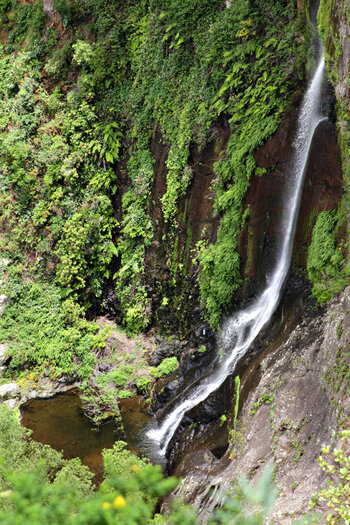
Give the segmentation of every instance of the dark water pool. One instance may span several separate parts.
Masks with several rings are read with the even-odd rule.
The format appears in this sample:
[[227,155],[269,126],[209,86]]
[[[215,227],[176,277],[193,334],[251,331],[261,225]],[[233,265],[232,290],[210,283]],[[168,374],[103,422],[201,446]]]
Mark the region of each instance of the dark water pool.
[[124,437],[115,422],[108,422],[97,429],[89,419],[83,413],[79,396],[77,391],[71,391],[49,399],[38,399],[29,401],[20,407],[22,425],[32,430],[32,439],[51,446],[55,449],[63,452],[64,458],[69,459],[77,457],[95,473],[94,482],[98,483],[102,481],[103,469],[102,449],[112,447],[115,441]]
[[97,485],[103,478],[103,466],[102,449],[113,447],[114,442],[121,439],[127,441],[129,449],[136,454],[142,454],[142,448],[141,444],[144,427],[150,419],[146,409],[144,399],[140,397],[135,397],[120,401],[120,408],[125,432],[113,421],[104,424],[97,428],[83,412],[79,395],[77,389],[48,399],[37,399],[29,401],[20,407],[22,425],[32,430],[32,439],[51,446],[57,450],[62,451],[65,459],[77,457],[95,473],[94,481]]

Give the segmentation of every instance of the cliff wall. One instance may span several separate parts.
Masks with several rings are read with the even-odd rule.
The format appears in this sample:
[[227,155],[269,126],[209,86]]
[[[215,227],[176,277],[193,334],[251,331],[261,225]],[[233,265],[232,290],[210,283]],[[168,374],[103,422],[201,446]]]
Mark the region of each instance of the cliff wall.
[[[272,517],[273,523],[291,523],[294,519],[308,513],[311,496],[327,485],[325,474],[316,462],[323,446],[328,445],[332,448],[340,445],[339,431],[349,428],[350,406],[349,380],[350,376],[349,346],[350,336],[349,311],[349,286],[320,308],[305,298],[288,306],[288,301],[283,308],[283,321],[276,333],[273,327],[258,345],[260,354],[236,372],[241,375],[240,410],[236,419],[234,407],[227,413],[228,429],[221,422],[205,424],[198,417],[200,411],[191,415],[198,426],[183,427],[174,445],[175,454],[170,453],[171,466],[176,474],[185,476],[181,486],[176,492],[189,501],[194,501],[204,522],[220,498],[220,494],[230,489],[242,473],[255,481],[267,463],[273,464],[277,484],[281,492]],[[328,74],[337,96],[337,121],[322,123],[314,139],[302,201],[294,251],[294,267],[307,267],[310,276],[310,255],[308,246],[316,241],[318,217],[323,210],[339,217],[332,227],[335,235],[331,240],[332,247],[341,245],[343,256],[341,273],[348,262],[348,236],[349,202],[347,188],[349,169],[349,30],[349,3],[340,1],[322,1],[319,13],[320,30],[325,42]],[[254,235],[249,233],[249,222],[240,239],[243,265],[250,276],[254,276],[254,261],[261,259],[262,245],[274,238],[274,219],[268,222],[267,217],[277,218],[279,202],[275,192],[280,195],[283,184],[283,174],[288,173],[289,149],[293,132],[293,114],[291,113],[275,134],[255,155],[256,163],[267,170],[273,166],[272,174],[263,174],[253,180],[247,195],[247,202],[251,206],[250,227],[260,240],[255,244]],[[317,280],[324,279],[323,287],[340,292],[334,286],[336,276],[324,266],[313,282],[315,290]],[[259,199],[261,187],[271,197],[267,209],[263,199]],[[322,259],[322,244],[319,240],[318,257]],[[350,280],[343,273],[342,287]],[[317,510],[326,511],[320,501]],[[320,517],[318,522],[323,523],[326,518]]]

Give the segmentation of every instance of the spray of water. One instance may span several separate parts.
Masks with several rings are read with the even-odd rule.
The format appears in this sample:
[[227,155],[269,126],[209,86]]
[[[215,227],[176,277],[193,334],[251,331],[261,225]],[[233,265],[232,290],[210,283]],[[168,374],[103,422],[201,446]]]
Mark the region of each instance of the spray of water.
[[154,455],[161,457],[165,455],[168,445],[183,417],[187,412],[205,400],[209,395],[220,387],[228,376],[232,374],[239,359],[244,355],[263,328],[267,325],[278,305],[282,290],[289,270],[295,230],[303,184],[309,152],[314,132],[320,121],[324,120],[320,112],[320,108],[324,60],[322,52],[316,71],[304,96],[298,120],[297,131],[294,147],[293,170],[287,185],[286,197],[284,201],[281,225],[281,243],[278,257],[275,267],[267,279],[267,284],[263,291],[249,307],[236,313],[225,321],[220,332],[219,341],[219,346],[223,351],[223,357],[214,371],[204,378],[195,386],[182,396],[181,402],[173,408],[160,425],[154,426],[147,433],[147,437],[154,450]]

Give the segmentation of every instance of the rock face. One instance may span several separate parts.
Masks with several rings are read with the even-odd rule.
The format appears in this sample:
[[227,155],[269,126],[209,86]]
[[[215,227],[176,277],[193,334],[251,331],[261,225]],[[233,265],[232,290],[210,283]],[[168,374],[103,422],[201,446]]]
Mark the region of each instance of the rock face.
[[0,386],[0,402],[5,402],[9,408],[14,408],[19,406],[29,400],[33,399],[48,398],[56,396],[58,394],[66,392],[78,387],[79,383],[73,379],[64,377],[57,380],[52,380],[47,377],[43,377],[34,385],[24,383],[20,386],[14,382],[4,384]]
[[[215,242],[220,217],[214,214],[213,205],[215,193],[212,184],[215,177],[214,170],[214,165],[219,159],[220,153],[225,150],[230,136],[230,130],[227,122],[223,121],[212,131],[212,140],[200,151],[193,149],[190,156],[187,168],[191,175],[192,181],[185,195],[179,199],[177,217],[178,227],[170,241],[164,241],[165,236],[170,233],[171,225],[165,222],[163,217],[161,200],[166,191],[166,176],[167,170],[166,163],[169,151],[169,146],[164,140],[160,132],[156,133],[151,145],[151,150],[155,160],[154,173],[154,179],[148,212],[151,217],[155,234],[151,246],[146,250],[145,263],[145,276],[148,289],[152,291],[153,309],[157,311],[157,319],[164,328],[173,331],[176,326],[184,326],[191,327],[199,320],[199,293],[196,283],[196,267],[192,262],[194,246],[202,238],[203,230],[209,242]],[[175,295],[177,299],[177,305],[169,304],[168,308],[162,306],[160,301],[159,290],[164,294],[171,297]],[[177,275],[175,292],[170,283],[173,277],[171,273],[174,261],[182,270]]]
[[53,22],[57,30],[62,34],[64,30],[62,22],[59,14],[54,8],[54,4],[53,0],[43,0],[43,11],[46,16]]
[[[149,214],[152,218],[155,235],[151,246],[147,249],[145,261],[147,288],[153,291],[153,309],[162,325],[173,329],[176,324],[192,326],[198,321],[199,307],[199,293],[196,283],[196,268],[191,259],[197,242],[204,238],[215,243],[220,216],[214,214],[213,203],[215,180],[214,165],[222,151],[226,149],[230,134],[229,125],[224,121],[213,132],[212,141],[201,151],[192,151],[188,169],[192,172],[192,181],[186,194],[179,200],[177,220],[179,227],[169,246],[164,240],[165,234],[169,233],[169,224],[164,222],[161,207],[161,200],[166,190],[166,162],[169,148],[158,131],[152,141],[152,150],[155,160],[155,174],[150,203]],[[296,94],[291,108],[276,133],[254,155],[257,166],[266,172],[261,175],[253,177],[248,190],[242,212],[250,208],[249,217],[239,238],[238,245],[241,261],[242,286],[236,300],[242,300],[255,294],[275,256],[275,246],[279,233],[278,228],[285,185],[292,172],[293,144],[300,103],[300,94]],[[297,230],[293,261],[300,268],[306,268],[307,248],[311,240],[312,229],[320,212],[337,206],[342,197],[343,186],[340,150],[337,143],[337,132],[332,113],[334,97],[331,89],[328,85],[328,94],[330,119],[321,123],[316,131],[307,170]],[[170,285],[174,262],[183,268],[183,275],[177,275],[177,282],[175,291]],[[160,290],[168,297],[177,296],[177,305],[170,303],[168,309],[161,304]]]
[[341,100],[350,102],[350,87],[348,81],[350,66],[350,37],[349,14],[349,0],[345,0],[341,2],[337,1],[331,3],[331,26],[327,28],[328,32],[326,40],[326,48],[329,55],[329,69],[336,75],[335,90],[336,94]]
[[[298,100],[277,131],[255,154],[256,164],[268,172],[258,177],[254,177],[252,181],[246,197],[245,206],[250,208],[249,218],[239,240],[239,249],[241,257],[242,277],[247,278],[243,289],[243,297],[249,290],[249,285],[251,281],[261,280],[266,271],[271,264],[271,259],[274,255],[274,249],[276,238],[279,234],[278,227],[285,184],[292,172],[293,142],[298,114]],[[319,125],[314,136],[306,174],[295,241],[293,260],[300,268],[305,268],[306,264],[307,247],[310,243],[312,230],[318,215],[321,211],[334,208],[341,199],[342,195],[342,172],[340,151],[337,142],[337,133],[335,123],[328,119]]]
[[241,400],[243,404],[237,421],[236,432],[232,432],[234,416],[228,417],[231,438],[228,449],[221,459],[217,459],[207,450],[205,468],[191,468],[193,457],[197,457],[199,451],[194,447],[193,456],[189,450],[187,457],[182,457],[182,471],[186,475],[178,491],[187,501],[194,502],[200,510],[200,516],[204,523],[217,503],[217,499],[211,497],[212,492],[223,492],[232,487],[234,481],[243,474],[254,480],[259,476],[266,463],[274,464],[276,482],[281,491],[273,516],[273,524],[288,523],[308,510],[308,504],[311,496],[325,485],[325,478],[316,461],[323,445],[334,444],[334,434],[350,418],[350,389],[348,381],[350,360],[347,350],[350,339],[350,286],[331,303],[329,307],[317,312],[306,311],[302,319],[290,333],[287,329],[288,321],[278,340],[267,348],[241,376]]

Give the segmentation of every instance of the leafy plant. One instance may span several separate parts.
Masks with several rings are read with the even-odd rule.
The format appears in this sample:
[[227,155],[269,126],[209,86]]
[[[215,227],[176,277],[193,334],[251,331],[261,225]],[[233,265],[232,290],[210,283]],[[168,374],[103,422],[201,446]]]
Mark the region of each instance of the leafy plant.
[[151,375],[156,378],[160,377],[163,375],[169,375],[175,371],[179,365],[178,360],[176,357],[170,357],[162,360],[162,362],[156,367],[151,368]]
[[26,284],[14,279],[9,290],[11,301],[0,318],[0,340],[8,343],[11,356],[11,368],[14,374],[18,368],[29,368],[34,366],[51,367],[52,373],[58,376],[76,372],[81,379],[87,379],[92,372],[95,362],[95,357],[92,350],[101,343],[97,334],[98,326],[85,320],[84,310],[71,299],[62,302],[59,289],[51,284],[30,282]]
[[348,283],[346,268],[343,272],[342,267],[345,261],[341,249],[337,245],[334,233],[337,223],[341,221],[342,217],[334,211],[324,211],[319,214],[313,230],[312,237],[312,241],[308,251],[307,268],[309,278],[313,284],[313,294],[317,299],[321,303],[328,300],[337,292],[341,291]]
[[321,468],[327,475],[327,480],[328,486],[313,497],[310,503],[311,509],[316,507],[326,512],[326,523],[333,524],[347,523],[350,518],[350,459],[349,455],[350,435],[350,430],[344,430],[339,433],[340,446],[333,449],[332,453],[330,456],[331,446],[322,447],[322,454],[318,460]]

